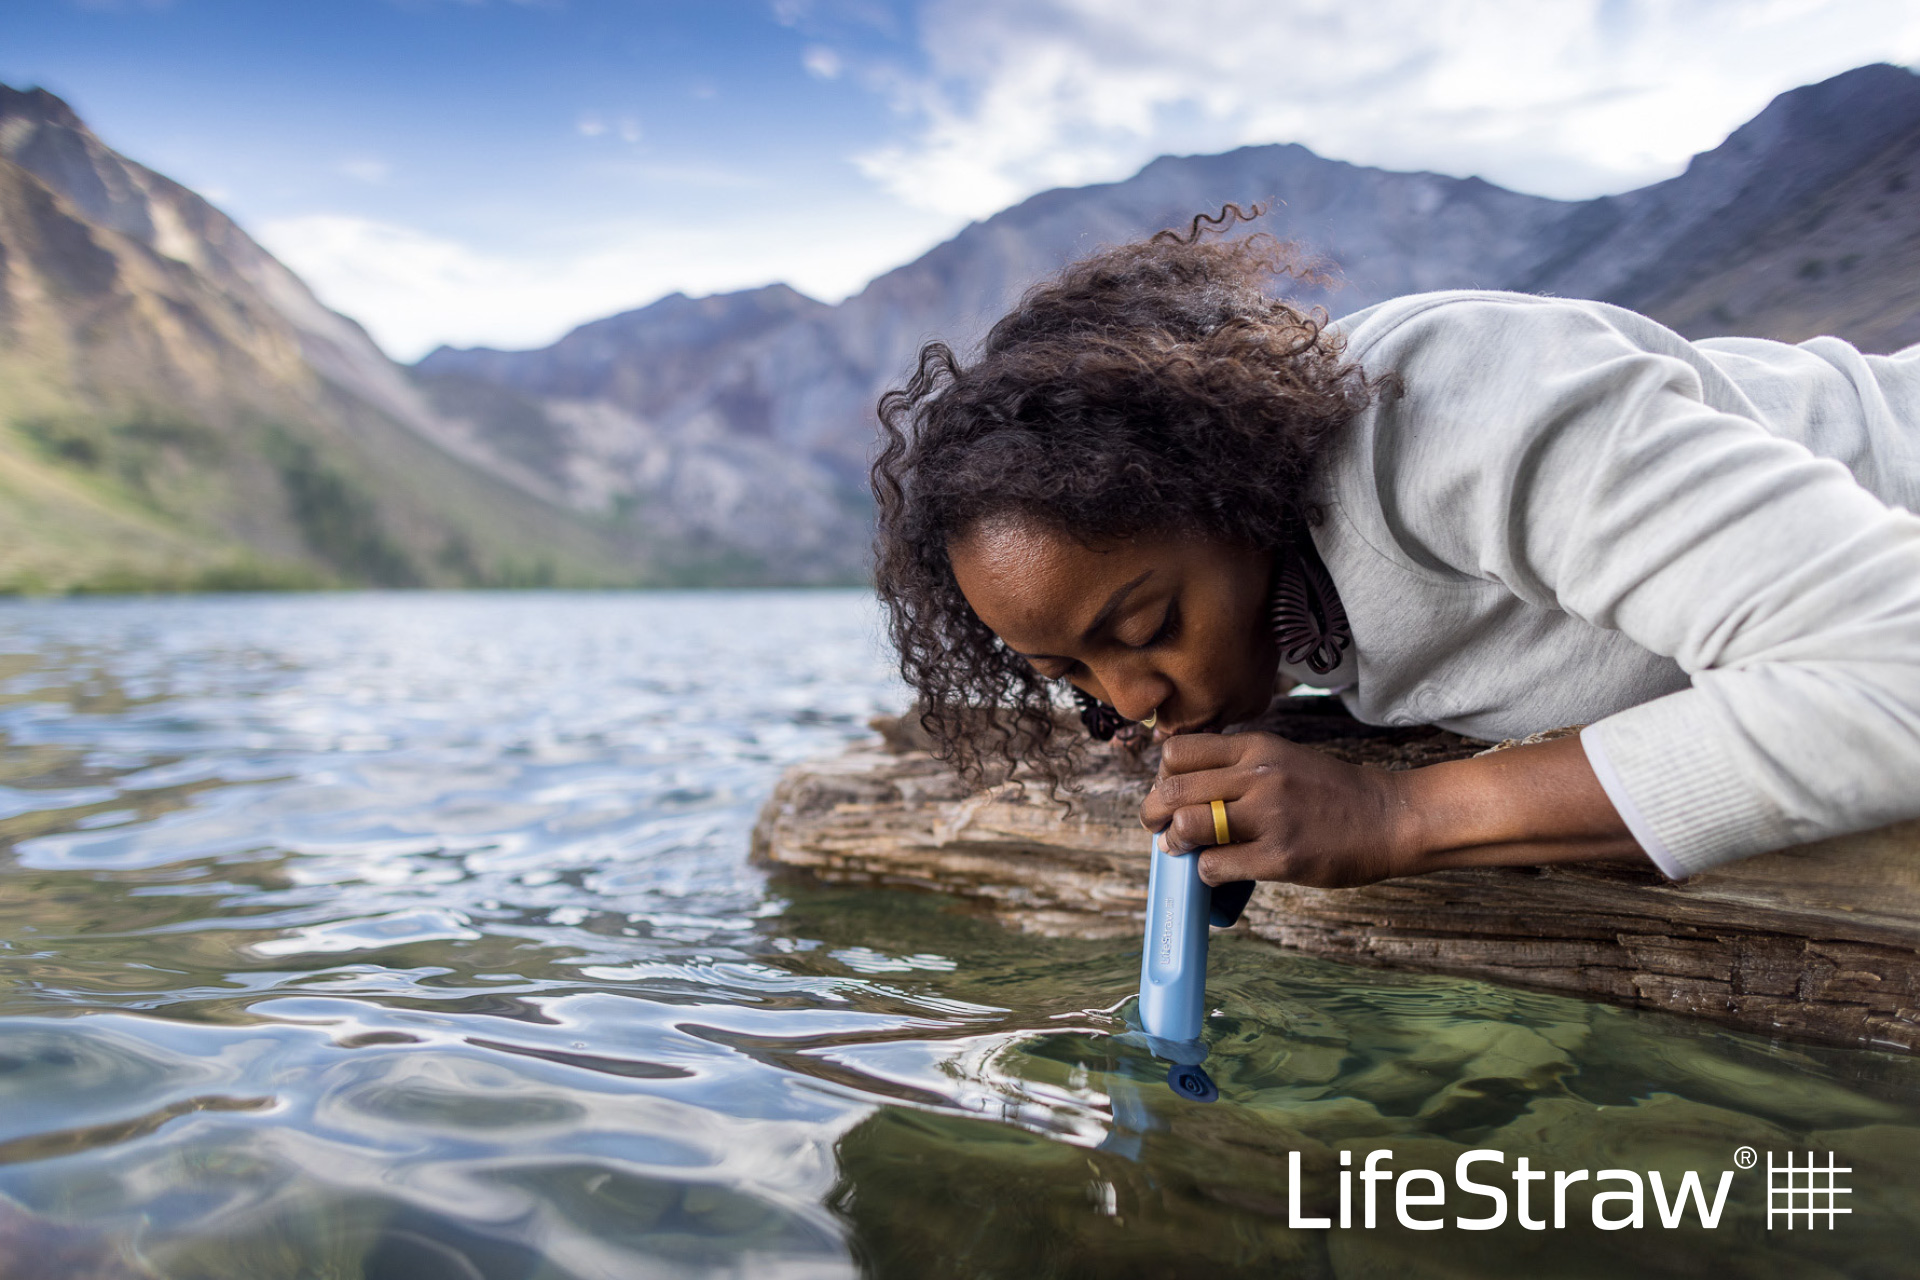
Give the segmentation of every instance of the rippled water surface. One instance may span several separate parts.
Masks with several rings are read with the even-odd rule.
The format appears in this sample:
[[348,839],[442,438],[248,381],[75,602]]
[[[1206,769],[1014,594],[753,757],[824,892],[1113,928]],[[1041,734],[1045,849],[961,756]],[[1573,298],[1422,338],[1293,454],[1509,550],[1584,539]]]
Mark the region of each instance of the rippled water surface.
[[[1176,1100],[1119,1018],[1137,975],[1132,947],[1012,935],[936,897],[827,889],[770,877],[747,861],[752,815],[784,765],[862,736],[868,715],[897,706],[866,597],[849,593],[321,596],[0,604],[0,1276],[368,1278],[771,1276],[961,1277],[1496,1274],[1912,1275],[1920,1272],[1920,1073],[1907,1058],[1779,1045],[1669,1019],[1465,981],[1346,968],[1228,937],[1215,944],[1210,1064],[1224,1097],[1212,1107]],[[1841,1156],[1850,1216],[1769,1230],[1763,1169],[1738,1174],[1719,1227],[1664,1229],[1649,1197],[1643,1228],[1598,1232],[1576,1186],[1564,1230],[1409,1231],[1384,1199],[1375,1230],[1290,1227],[1288,1161],[1299,1152],[1306,1215],[1335,1213],[1340,1153],[1392,1149],[1391,1167],[1450,1170],[1473,1147],[1548,1169],[1699,1170],[1713,1185],[1739,1148]],[[1441,1213],[1482,1217],[1491,1202],[1455,1193]]]

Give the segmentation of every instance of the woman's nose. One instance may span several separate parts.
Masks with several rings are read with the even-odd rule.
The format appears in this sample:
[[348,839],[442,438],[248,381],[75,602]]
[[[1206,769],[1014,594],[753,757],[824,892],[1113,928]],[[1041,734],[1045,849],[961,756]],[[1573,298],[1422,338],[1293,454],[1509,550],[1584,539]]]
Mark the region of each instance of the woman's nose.
[[1129,720],[1140,721],[1152,716],[1172,695],[1171,683],[1156,673],[1115,670],[1097,673],[1108,702],[1122,716]]

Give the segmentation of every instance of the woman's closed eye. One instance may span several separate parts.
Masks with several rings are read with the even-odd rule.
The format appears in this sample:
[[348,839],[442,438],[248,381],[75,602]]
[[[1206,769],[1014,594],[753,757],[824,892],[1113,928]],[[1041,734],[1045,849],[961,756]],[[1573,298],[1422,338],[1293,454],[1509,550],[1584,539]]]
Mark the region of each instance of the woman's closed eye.
[[[1180,616],[1177,601],[1169,603],[1158,624],[1151,634],[1137,641],[1129,640],[1125,632],[1139,628],[1129,627],[1109,631],[1112,641],[1126,649],[1138,651],[1150,650],[1171,641],[1178,635]],[[1048,655],[1019,654],[1037,674],[1048,680],[1068,680],[1089,670],[1085,662],[1060,656]]]
[[1120,643],[1128,648],[1138,650],[1152,649],[1171,640],[1178,633],[1179,619],[1178,602],[1170,602],[1167,607],[1157,628],[1146,638],[1137,642],[1128,640],[1123,636],[1116,636]]
[[1049,680],[1066,680],[1085,670],[1084,664],[1073,660],[1051,657],[1028,657],[1028,664],[1041,678]]

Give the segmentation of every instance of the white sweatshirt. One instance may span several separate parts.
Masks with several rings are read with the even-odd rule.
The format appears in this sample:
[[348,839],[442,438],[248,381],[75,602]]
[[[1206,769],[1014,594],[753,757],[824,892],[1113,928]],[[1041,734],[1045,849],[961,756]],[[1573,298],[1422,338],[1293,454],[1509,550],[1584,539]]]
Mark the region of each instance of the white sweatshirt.
[[1747,338],[1690,342],[1647,318],[1607,304],[1460,290],[1397,298],[1338,321],[1351,359],[1402,384],[1355,420],[1325,463],[1320,495],[1327,517],[1313,534],[1351,621],[1355,643],[1334,675],[1288,674],[1337,689],[1358,719],[1381,724],[1431,723],[1490,740],[1579,723],[1588,759],[1631,832],[1664,873],[1676,879],[1738,857],[1920,815],[1920,521],[1906,509],[1920,509],[1920,347],[1878,358],[1826,337],[1796,346]]

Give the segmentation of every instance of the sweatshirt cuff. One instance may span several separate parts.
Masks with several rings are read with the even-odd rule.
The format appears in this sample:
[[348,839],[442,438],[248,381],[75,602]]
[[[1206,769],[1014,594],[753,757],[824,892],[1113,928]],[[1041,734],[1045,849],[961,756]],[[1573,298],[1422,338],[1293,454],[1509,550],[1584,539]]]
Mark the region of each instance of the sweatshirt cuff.
[[1606,794],[1633,837],[1657,868],[1671,880],[1684,880],[1689,873],[1676,862],[1662,840],[1641,812],[1615,769],[1596,735],[1584,729],[1579,737],[1589,763]]
[[1724,721],[1705,691],[1696,688],[1677,692],[1607,717],[1584,729],[1580,739],[1597,776],[1628,828],[1664,874],[1678,880],[1722,863],[1796,843],[1782,815],[1766,793],[1741,771],[1737,747],[1728,740],[1741,732]]

